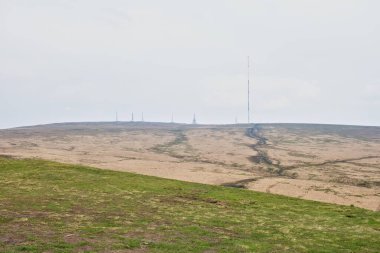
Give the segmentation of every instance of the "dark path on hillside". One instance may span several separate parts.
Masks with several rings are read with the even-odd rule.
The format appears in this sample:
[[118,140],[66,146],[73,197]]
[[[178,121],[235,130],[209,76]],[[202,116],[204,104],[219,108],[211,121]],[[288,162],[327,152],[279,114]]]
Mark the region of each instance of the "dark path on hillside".
[[260,127],[256,124],[254,124],[252,128],[247,129],[247,133],[246,131],[247,136],[248,136],[257,140],[257,143],[252,145],[251,148],[258,154],[249,158],[249,159],[255,163],[259,163],[263,164],[268,167],[269,170],[274,172],[278,176],[284,176],[284,172],[285,168],[281,166],[280,165],[280,161],[278,161],[271,159],[267,153],[260,148],[267,146],[267,138],[264,137],[262,133],[260,133]]
[[[256,155],[249,157],[249,160],[256,164],[261,164],[265,166],[265,170],[271,174],[276,174],[273,176],[284,176],[284,168],[279,165],[280,163],[279,161],[275,161],[269,158],[268,154],[264,151],[261,148],[267,145],[267,139],[259,132],[260,130],[259,126],[255,123],[252,128],[247,128],[246,135],[256,140],[257,142],[250,146],[256,153]],[[224,186],[238,188],[246,188],[249,183],[256,181],[260,179],[265,178],[265,176],[261,177],[257,177],[226,183],[222,185]],[[270,175],[266,176],[270,178]]]

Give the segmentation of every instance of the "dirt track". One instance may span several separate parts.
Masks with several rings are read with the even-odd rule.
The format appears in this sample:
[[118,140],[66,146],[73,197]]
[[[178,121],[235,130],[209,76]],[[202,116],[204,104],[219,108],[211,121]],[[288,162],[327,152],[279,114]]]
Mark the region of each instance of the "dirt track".
[[202,183],[232,186],[326,202],[358,206],[373,210],[379,210],[380,204],[380,127],[372,127],[281,124],[247,125],[208,126],[198,126],[157,123],[120,123],[70,123],[0,130],[0,154],[24,157],[36,157],[70,163],[78,163],[108,169],[133,172],[162,177]]

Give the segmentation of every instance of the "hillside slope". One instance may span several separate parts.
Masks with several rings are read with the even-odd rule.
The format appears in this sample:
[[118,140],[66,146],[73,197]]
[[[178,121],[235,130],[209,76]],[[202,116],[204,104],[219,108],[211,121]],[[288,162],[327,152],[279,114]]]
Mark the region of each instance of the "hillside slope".
[[0,161],[0,252],[207,252],[380,252],[380,213],[352,207],[328,204],[238,189],[183,182],[127,173],[96,169],[39,160],[18,160],[2,157]]
[[357,206],[373,210],[380,210],[380,127],[290,124],[220,125],[192,125],[161,123],[129,122],[101,122],[97,123],[68,123],[0,130],[0,154],[29,158],[34,157],[66,163],[87,165],[107,169],[125,171],[173,179],[217,185],[226,185],[266,192],[325,202]]

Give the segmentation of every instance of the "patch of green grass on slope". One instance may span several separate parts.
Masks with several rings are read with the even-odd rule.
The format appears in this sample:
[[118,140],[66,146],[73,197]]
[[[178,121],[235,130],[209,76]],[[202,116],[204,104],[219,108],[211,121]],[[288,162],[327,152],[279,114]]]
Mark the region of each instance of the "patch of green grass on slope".
[[128,173],[103,170],[39,160],[18,160],[0,157],[0,252],[380,252],[380,213],[357,208],[327,204],[244,190],[176,181]]

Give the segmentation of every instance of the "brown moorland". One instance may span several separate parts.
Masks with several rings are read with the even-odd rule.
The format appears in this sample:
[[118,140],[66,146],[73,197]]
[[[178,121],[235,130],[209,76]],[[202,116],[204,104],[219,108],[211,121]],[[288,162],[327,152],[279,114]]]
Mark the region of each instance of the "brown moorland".
[[230,186],[324,202],[356,206],[372,210],[380,210],[380,127],[302,124],[208,125],[194,125],[159,123],[129,122],[101,122],[97,123],[68,123],[44,125],[0,130],[0,154],[26,158],[34,157],[68,163],[87,165],[105,169],[124,171],[173,179],[209,184]]

